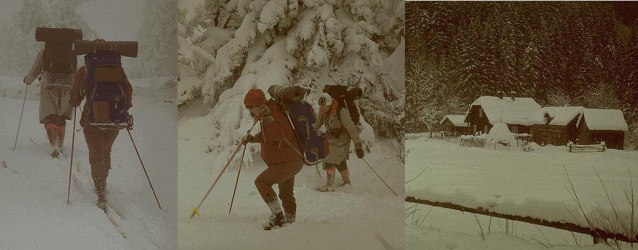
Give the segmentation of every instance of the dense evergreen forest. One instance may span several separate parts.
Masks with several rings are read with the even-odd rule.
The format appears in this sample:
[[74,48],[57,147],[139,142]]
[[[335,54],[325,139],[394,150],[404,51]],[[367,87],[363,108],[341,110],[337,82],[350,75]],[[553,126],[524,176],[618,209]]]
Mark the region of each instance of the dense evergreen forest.
[[621,109],[630,127],[627,137],[638,134],[638,77],[638,2],[407,2],[407,22],[406,103],[406,131],[411,132],[426,131],[448,114],[462,114],[467,111],[467,106],[478,97],[484,95],[496,95],[496,91],[515,92],[516,96],[532,97],[543,106],[565,106],[580,105],[591,108],[606,108]]

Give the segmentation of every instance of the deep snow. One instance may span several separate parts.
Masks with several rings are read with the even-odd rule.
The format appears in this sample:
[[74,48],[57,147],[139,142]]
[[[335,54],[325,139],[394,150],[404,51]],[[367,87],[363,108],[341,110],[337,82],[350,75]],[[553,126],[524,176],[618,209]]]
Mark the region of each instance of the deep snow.
[[[88,151],[82,131],[75,133],[75,149],[73,165],[74,182],[71,190],[70,207],[66,203],[70,158],[51,159],[47,151],[47,141],[43,126],[38,122],[39,86],[33,85],[29,87],[17,149],[12,150],[18,125],[24,88],[20,78],[0,77],[0,104],[4,119],[0,120],[1,133],[0,161],[6,162],[6,168],[0,167],[0,212],[0,249],[176,249],[177,222],[176,218],[177,182],[175,173],[176,159],[176,109],[174,84],[164,85],[170,80],[166,78],[156,79],[132,80],[134,89],[133,106],[130,112],[135,117],[135,126],[132,133],[164,211],[159,210],[127,133],[123,129],[113,145],[111,170],[107,182],[107,199],[117,213],[116,220],[128,235],[127,240],[121,237],[104,214],[95,204],[97,198],[94,193],[88,161]],[[66,155],[70,155],[72,136],[72,121],[67,123],[65,145]]]
[[[613,196],[621,211],[626,212],[630,209],[624,197],[623,186],[629,187],[630,178],[636,180],[638,176],[638,152],[612,150],[602,153],[569,153],[564,146],[535,147],[535,152],[524,152],[513,146],[511,151],[496,150],[488,148],[461,147],[456,140],[449,141],[419,138],[414,140],[406,140],[406,180],[414,179],[422,170],[422,175],[406,185],[406,195],[429,200],[451,202],[471,207],[488,207],[492,203],[496,212],[521,215],[528,215],[542,219],[574,221],[567,211],[575,213],[576,220],[582,220],[575,203],[568,191],[569,185],[565,171],[566,169],[577,193],[587,212],[592,212],[599,202],[604,209],[610,208],[606,196],[594,169],[598,172],[608,192]],[[545,244],[549,242],[553,245],[575,245],[574,240],[569,232],[519,223],[516,237],[499,235],[501,231],[499,224],[504,226],[504,220],[493,219],[492,230],[498,236],[488,236],[485,243],[479,238],[480,229],[473,215],[460,212],[420,205],[419,215],[423,216],[432,209],[422,226],[412,226],[410,220],[406,220],[406,249],[418,249],[419,244],[435,244],[434,249],[512,249],[506,246],[519,246],[511,241],[530,241],[539,240]],[[540,249],[545,247],[536,243],[523,242],[520,249]],[[488,217],[479,216],[483,229],[487,232]],[[585,239],[580,243],[592,245],[591,237],[586,236],[577,236]],[[634,181],[634,190],[638,189],[638,183]],[[598,249],[602,246],[596,246],[592,249]],[[406,208],[412,204],[406,203]]]
[[[179,248],[185,249],[384,249],[384,241],[393,249],[404,249],[403,200],[404,169],[402,164],[390,154],[390,146],[384,141],[377,141],[371,152],[365,158],[379,174],[400,196],[394,196],[366,165],[352,153],[348,162],[353,186],[348,188],[340,188],[332,193],[321,193],[314,189],[325,183],[325,171],[321,170],[321,179],[317,174],[314,166],[305,166],[295,180],[295,196],[297,200],[297,222],[284,228],[271,231],[263,231],[261,226],[268,218],[270,212],[258,193],[254,185],[254,180],[266,167],[257,153],[246,152],[246,160],[243,165],[232,212],[228,213],[231,197],[237,174],[241,152],[237,154],[234,161],[215,187],[200,209],[201,216],[190,219],[191,207],[196,207],[221,170],[235,148],[221,149],[221,153],[206,153],[211,143],[213,122],[209,116],[183,118],[179,122],[179,210],[178,214],[179,226]],[[338,174],[335,184],[342,182]]]

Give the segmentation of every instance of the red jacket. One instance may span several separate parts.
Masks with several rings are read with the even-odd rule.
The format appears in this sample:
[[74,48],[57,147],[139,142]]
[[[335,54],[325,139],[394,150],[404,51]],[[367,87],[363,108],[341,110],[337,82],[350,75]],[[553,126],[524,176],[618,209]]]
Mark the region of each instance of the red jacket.
[[272,101],[266,103],[270,110],[270,115],[273,117],[274,121],[265,126],[260,122],[261,132],[254,136],[254,143],[258,140],[261,144],[261,157],[268,166],[300,159],[302,159],[301,151],[297,142],[296,141],[293,128],[285,114],[282,111],[279,105]]

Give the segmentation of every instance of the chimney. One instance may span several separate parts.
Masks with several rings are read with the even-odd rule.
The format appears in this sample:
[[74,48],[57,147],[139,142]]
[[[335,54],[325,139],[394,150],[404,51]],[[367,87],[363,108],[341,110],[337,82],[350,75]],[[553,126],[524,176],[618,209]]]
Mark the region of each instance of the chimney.
[[511,91],[510,95],[513,102],[514,101],[515,101],[516,92],[515,91]]
[[497,95],[499,99],[503,99],[503,92],[499,90],[498,92],[497,90]]

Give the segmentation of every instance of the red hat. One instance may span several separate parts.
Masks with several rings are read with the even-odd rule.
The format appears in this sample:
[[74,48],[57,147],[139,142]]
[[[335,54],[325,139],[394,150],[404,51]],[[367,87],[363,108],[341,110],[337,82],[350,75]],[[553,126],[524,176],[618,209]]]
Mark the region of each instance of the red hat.
[[266,100],[264,92],[260,89],[250,89],[246,95],[244,101],[244,103],[246,107],[252,107],[264,105],[266,102]]

